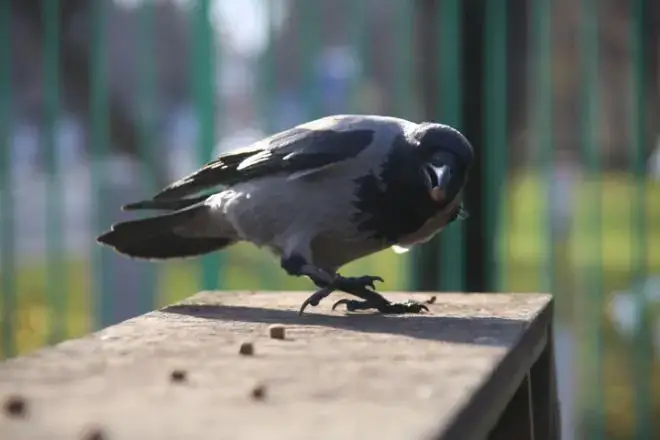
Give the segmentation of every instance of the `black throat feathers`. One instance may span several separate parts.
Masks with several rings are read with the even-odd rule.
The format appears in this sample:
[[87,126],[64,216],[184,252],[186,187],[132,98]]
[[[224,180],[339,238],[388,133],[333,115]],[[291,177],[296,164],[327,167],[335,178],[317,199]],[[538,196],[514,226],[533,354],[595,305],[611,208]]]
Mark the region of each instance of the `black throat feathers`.
[[422,168],[423,164],[407,141],[401,136],[395,142],[382,168],[380,177],[373,172],[355,179],[357,186],[356,194],[357,200],[353,203],[359,211],[354,218],[360,231],[370,233],[371,237],[377,239],[383,239],[389,244],[394,244],[398,242],[400,237],[410,234],[421,228],[426,221],[438,211],[439,207],[430,197],[425,175]]

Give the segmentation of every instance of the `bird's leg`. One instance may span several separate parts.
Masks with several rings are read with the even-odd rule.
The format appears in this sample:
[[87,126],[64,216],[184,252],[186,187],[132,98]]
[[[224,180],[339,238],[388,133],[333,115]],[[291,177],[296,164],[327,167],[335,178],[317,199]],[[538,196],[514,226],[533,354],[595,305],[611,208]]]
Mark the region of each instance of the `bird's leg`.
[[309,263],[302,257],[296,254],[281,259],[281,266],[289,275],[296,276],[306,276],[312,280],[317,286],[321,288],[333,285],[334,275]]
[[302,256],[295,254],[288,257],[282,258],[281,263],[282,268],[289,274],[293,276],[307,276],[320,288],[306,299],[302,304],[299,311],[300,316],[308,305],[317,306],[319,302],[330,294],[335,290],[333,283],[334,279],[333,275],[308,263]]

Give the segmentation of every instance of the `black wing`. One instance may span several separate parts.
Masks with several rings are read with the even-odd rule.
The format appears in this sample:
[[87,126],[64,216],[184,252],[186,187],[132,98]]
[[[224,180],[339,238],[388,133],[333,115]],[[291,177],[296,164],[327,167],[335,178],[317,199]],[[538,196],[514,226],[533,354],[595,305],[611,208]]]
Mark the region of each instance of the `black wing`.
[[231,185],[259,177],[283,173],[288,174],[324,167],[356,156],[372,142],[375,132],[370,129],[352,129],[335,130],[331,128],[313,129],[298,126],[274,135],[256,143],[246,149],[223,154],[195,172],[175,182],[158,193],[153,199],[176,199],[188,196],[219,185]]

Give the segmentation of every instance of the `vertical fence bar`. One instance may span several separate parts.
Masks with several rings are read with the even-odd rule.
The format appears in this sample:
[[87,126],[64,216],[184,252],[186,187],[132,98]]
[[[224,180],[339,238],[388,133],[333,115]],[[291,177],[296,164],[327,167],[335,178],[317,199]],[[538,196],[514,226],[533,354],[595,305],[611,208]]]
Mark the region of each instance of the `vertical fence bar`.
[[601,164],[599,138],[599,110],[600,106],[599,93],[599,62],[598,25],[599,21],[598,0],[581,0],[580,18],[581,88],[582,94],[581,98],[582,116],[581,121],[582,149],[589,177],[586,220],[587,265],[583,272],[588,306],[585,310],[584,323],[586,327],[587,347],[584,354],[583,386],[586,391],[586,405],[588,410],[585,428],[585,439],[605,439],[605,427],[604,402],[602,313],[603,309],[602,254],[602,213]]
[[[353,113],[372,113],[373,110],[365,100],[365,87],[369,78],[371,67],[371,42],[370,35],[371,23],[369,19],[369,0],[353,0],[347,13],[348,31],[350,38],[348,46],[350,47],[350,64],[349,68],[350,82],[346,102],[347,108],[341,110],[344,112]],[[374,272],[373,265],[377,263],[373,259],[366,259],[363,263],[369,272]],[[399,284],[396,288],[405,288],[408,281],[408,270],[407,266],[403,273],[403,285]],[[410,262],[410,258],[404,258],[406,263]]]
[[[193,89],[197,113],[198,129],[198,155],[200,164],[206,163],[212,159],[215,143],[216,121],[216,90],[215,86],[217,53],[215,49],[214,38],[215,37],[210,15],[211,0],[198,0],[195,4],[193,22],[194,22],[193,49]],[[224,265],[223,256],[219,253],[206,256],[201,259],[201,282],[203,290],[210,290],[220,288],[219,281],[226,278],[219,273]]]
[[508,36],[507,17],[507,1],[499,2],[487,1],[486,6],[485,59],[485,129],[484,159],[485,165],[485,179],[484,184],[486,217],[491,220],[486,222],[486,234],[491,238],[485,241],[493,246],[488,250],[489,258],[487,266],[487,285],[496,290],[502,290],[505,284],[505,275],[508,271],[506,266],[509,256],[503,240],[497,238],[506,236],[503,226],[507,225],[508,155],[507,115],[508,111],[507,96],[507,40]]
[[352,78],[350,106],[351,111],[356,112],[360,112],[361,106],[359,99],[363,96],[361,92],[364,84],[364,79],[368,77],[370,48],[367,36],[369,35],[369,23],[367,19],[367,0],[354,0],[352,4],[352,9],[350,12],[350,24],[351,46],[354,50],[352,55],[356,57],[359,69]]
[[0,265],[2,311],[1,332],[2,358],[9,358],[16,354],[15,328],[17,311],[16,284],[16,258],[14,234],[14,216],[12,166],[12,120],[11,95],[12,88],[11,37],[11,2],[3,0],[0,4]]
[[541,290],[545,292],[555,292],[555,250],[553,229],[550,224],[553,206],[551,195],[554,184],[554,140],[553,96],[552,59],[553,55],[552,46],[552,22],[553,2],[549,0],[535,0],[532,9],[532,24],[531,28],[535,30],[532,55],[534,60],[534,68],[532,102],[534,136],[538,141],[538,159],[540,175],[546,178],[540,180],[541,186],[545,188],[545,201],[542,216],[541,228],[544,233],[544,242],[538,252],[546,257],[539,257],[540,269]]
[[[442,60],[440,74],[440,79],[438,117],[443,123],[451,125],[460,130],[463,125],[462,115],[463,109],[463,97],[461,92],[463,84],[462,62],[464,45],[462,39],[462,12],[463,6],[461,0],[443,0],[439,9],[440,39],[438,59]],[[462,291],[465,287],[465,255],[463,243],[464,239],[464,221],[455,221],[442,232],[441,245],[442,279],[437,281],[443,291]]]
[[[397,1],[393,4],[397,8],[396,13],[397,20],[396,25],[396,58],[392,58],[394,65],[394,101],[397,105],[393,107],[394,115],[409,119],[413,118],[415,90],[413,84],[414,74],[413,69],[415,64],[413,58],[415,52],[413,44],[413,2]],[[410,254],[406,254],[405,258],[406,264],[402,289],[418,289],[421,282],[424,260],[429,253],[438,252],[432,241],[424,247],[420,246],[415,247]],[[363,13],[368,12],[363,7]],[[363,65],[367,64],[363,60]]]
[[64,186],[62,182],[63,174],[58,159],[60,147],[57,143],[57,129],[60,119],[60,0],[44,2],[43,12],[44,34],[44,57],[45,101],[44,140],[45,162],[48,182],[45,193],[45,202],[48,219],[45,223],[46,227],[45,235],[47,255],[46,295],[48,299],[50,326],[48,336],[48,343],[53,344],[66,338],[67,334],[66,324],[67,320],[67,273],[66,254],[64,245],[65,235],[63,218],[64,202]]
[[[91,64],[91,120],[90,147],[92,160],[91,167],[92,206],[94,207],[94,215],[95,235],[100,234],[108,226],[104,223],[109,216],[106,201],[108,197],[105,161],[107,160],[109,152],[109,119],[107,41],[107,2],[95,1],[90,4],[92,21]],[[95,294],[93,327],[97,328],[105,323],[113,322],[114,318],[113,283],[112,261],[107,250],[92,243],[93,278],[92,287]]]
[[[149,172],[159,167],[150,166],[152,161],[159,160],[154,152],[155,145],[157,113],[156,108],[157,75],[155,55],[156,51],[155,42],[156,32],[155,19],[155,6],[153,1],[144,1],[139,9],[139,33],[138,42],[139,48],[138,75],[140,112],[139,113],[139,127],[142,179],[142,185],[147,193],[153,193],[156,189],[156,176]],[[156,287],[158,276],[157,265],[146,263],[142,272],[138,309],[139,313],[145,313],[156,308]]]
[[414,79],[413,74],[413,69],[414,63],[413,56],[414,52],[413,43],[413,18],[411,5],[406,1],[395,1],[396,11],[396,32],[395,30],[397,48],[396,52],[397,54],[396,58],[392,58],[395,64],[395,89],[394,93],[396,105],[394,111],[396,115],[406,118],[413,118],[415,89],[412,84]]
[[[277,0],[261,0],[266,19],[267,33],[267,39],[263,56],[260,57],[259,70],[256,76],[259,80],[258,97],[258,111],[262,128],[266,135],[271,135],[279,128],[276,123],[278,87],[279,81],[277,66],[277,51],[276,12],[278,7]],[[270,262],[264,264],[260,273],[260,287],[273,286],[281,276],[280,267]],[[228,255],[226,264],[230,265]]]
[[319,82],[319,58],[322,54],[323,47],[320,40],[320,36],[323,22],[319,2],[304,0],[297,3],[300,8],[300,56],[303,72],[303,98],[304,102],[303,107],[305,111],[304,119],[308,120],[315,119],[322,116],[322,106]]
[[278,78],[276,64],[276,49],[275,44],[277,36],[276,37],[274,18],[274,2],[270,0],[262,0],[267,20],[268,35],[265,47],[265,52],[262,58],[261,68],[258,74],[260,79],[260,113],[265,132],[269,135],[275,131],[275,124],[273,123],[275,112],[275,98],[277,90],[277,84]]
[[485,207],[483,181],[485,176],[484,159],[482,154],[484,139],[485,98],[484,91],[484,37],[486,8],[487,0],[474,0],[467,2],[461,2],[462,9],[460,14],[462,22],[461,37],[461,100],[462,104],[460,125],[465,135],[471,142],[477,153],[470,171],[470,176],[464,189],[464,201],[471,215],[461,223],[462,234],[461,246],[466,256],[462,260],[461,290],[476,292],[486,292],[492,289],[487,285],[486,250],[489,246],[485,241],[494,238],[485,235],[485,225],[488,220],[484,212]]
[[651,332],[651,317],[647,306],[645,281],[647,274],[648,256],[646,209],[646,174],[645,157],[646,121],[646,71],[648,61],[644,59],[645,45],[649,42],[647,19],[645,15],[645,3],[650,0],[632,0],[630,19],[632,54],[632,70],[630,76],[630,87],[632,98],[632,107],[630,111],[631,165],[635,190],[632,199],[631,215],[632,221],[632,244],[631,261],[636,301],[639,306],[639,325],[634,344],[634,378],[635,388],[636,440],[649,440],[653,438],[652,367],[654,350]]
[[[419,103],[421,110],[420,119],[435,120],[437,111],[438,63],[439,56],[435,54],[439,43],[436,36],[438,29],[438,3],[434,0],[415,0],[415,18],[414,27],[417,32],[414,56],[417,60],[415,73],[419,84]],[[441,267],[440,254],[440,237],[437,236],[423,246],[416,246],[412,248],[411,256],[407,258],[406,277],[407,284],[403,288],[418,291],[435,291],[439,289],[438,273]],[[397,74],[395,80],[395,88],[398,92],[395,96],[395,102],[400,103],[403,99],[407,99],[409,83],[401,80]],[[395,69],[401,69],[408,64],[399,58],[410,51],[405,46],[396,51],[400,57],[391,58]],[[436,56],[428,57],[429,52]]]

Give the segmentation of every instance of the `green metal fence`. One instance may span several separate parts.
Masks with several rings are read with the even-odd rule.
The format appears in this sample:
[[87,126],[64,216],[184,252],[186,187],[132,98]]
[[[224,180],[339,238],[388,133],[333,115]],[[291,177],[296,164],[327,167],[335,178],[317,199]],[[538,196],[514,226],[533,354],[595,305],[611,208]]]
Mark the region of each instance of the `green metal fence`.
[[[246,245],[198,260],[160,264],[131,263],[94,244],[94,237],[118,217],[119,202],[136,199],[179,177],[183,171],[162,171],[170,157],[165,83],[169,77],[162,65],[186,64],[183,106],[194,108],[195,135],[185,147],[197,166],[210,159],[241,124],[256,132],[258,137],[328,113],[385,113],[417,120],[434,118],[462,129],[466,126],[464,104],[473,84],[466,84],[464,3],[459,0],[420,1],[400,0],[335,0],[245,1],[239,9],[234,0],[171,2],[178,24],[185,29],[185,53],[170,53],[156,33],[167,29],[162,2],[137,2],[127,10],[114,2],[28,1],[0,2],[0,223],[1,353],[6,358],[85,333],[205,289],[311,289],[309,282],[285,276],[273,258]],[[617,35],[625,34],[625,54],[616,62],[606,62],[608,30],[613,28],[605,13],[614,3],[589,0],[570,2],[543,0],[480,1],[485,15],[482,46],[483,141],[476,147],[483,164],[483,249],[487,272],[483,285],[490,291],[549,291],[557,297],[558,358],[570,367],[559,372],[569,384],[561,399],[581,433],[577,438],[652,438],[660,429],[660,376],[657,335],[660,294],[660,183],[651,176],[646,162],[653,148],[653,99],[658,96],[652,63],[649,9],[652,0],[626,0],[624,24],[616,24]],[[422,259],[436,251],[440,258],[436,288],[443,291],[464,290],[471,273],[465,247],[466,223],[457,222],[425,249],[401,256],[388,251],[352,264],[346,274],[381,273],[386,279],[382,290],[411,289],[420,286]],[[135,55],[125,57],[134,78],[129,94],[120,99],[110,56],[117,9],[133,19]],[[71,168],[60,158],[59,123],[66,112],[71,112],[86,132],[85,177],[71,183]],[[16,165],[22,153],[16,134],[19,124],[32,113],[37,112],[39,166],[31,175]],[[626,79],[619,91],[627,120],[613,123],[606,116],[613,106],[604,78],[611,69]],[[81,204],[90,226],[82,231],[70,225],[67,196],[84,187],[90,189]],[[21,81],[19,63],[39,72],[31,84],[41,91],[36,103],[17,83]],[[133,152],[117,139],[118,121],[124,115],[137,138]],[[521,52],[510,36],[521,24],[528,27],[527,49]],[[419,71],[435,65],[433,90],[420,89]],[[433,3],[432,32],[424,34],[419,11]],[[566,112],[575,112],[576,125],[566,135],[559,121]],[[120,190],[115,180],[130,174],[139,182],[133,188]],[[523,57],[525,69],[514,83],[512,57]],[[127,154],[137,167],[117,169],[112,160]],[[251,37],[256,49],[240,53],[236,40]],[[19,46],[20,25],[35,38],[26,46]],[[81,19],[88,36],[71,43]],[[567,83],[573,84],[576,106],[565,100]],[[519,7],[527,8],[525,24],[513,18]],[[79,69],[90,82],[66,80]],[[78,22],[68,20],[67,8],[79,8]],[[418,51],[423,38],[430,38],[431,53]],[[561,46],[560,38],[571,31],[575,41]],[[16,56],[18,50],[31,50],[32,60]],[[232,84],[246,89],[242,96],[232,95]],[[432,92],[432,114],[422,105]],[[28,182],[41,179],[42,184],[27,192]],[[26,243],[36,241],[37,251],[26,251]],[[82,246],[71,246],[74,236],[82,236]],[[40,222],[29,213],[39,204]],[[610,137],[623,140],[609,151]],[[578,56],[571,59],[569,46],[575,46]]]

